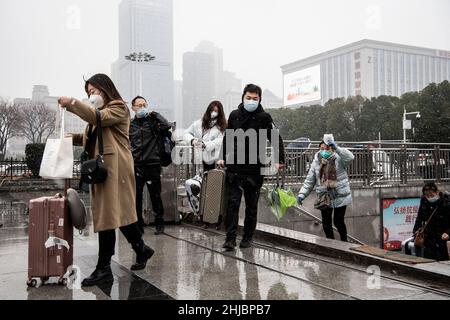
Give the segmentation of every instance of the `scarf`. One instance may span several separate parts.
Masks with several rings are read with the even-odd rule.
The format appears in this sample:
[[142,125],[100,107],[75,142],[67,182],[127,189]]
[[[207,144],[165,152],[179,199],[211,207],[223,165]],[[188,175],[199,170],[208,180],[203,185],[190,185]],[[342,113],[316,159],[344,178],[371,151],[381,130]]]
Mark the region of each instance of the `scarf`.
[[335,164],[336,157],[333,155],[328,159],[324,159],[319,153],[320,171],[319,170],[320,181],[321,185],[327,187],[327,189],[332,189],[336,188],[337,184],[336,162]]

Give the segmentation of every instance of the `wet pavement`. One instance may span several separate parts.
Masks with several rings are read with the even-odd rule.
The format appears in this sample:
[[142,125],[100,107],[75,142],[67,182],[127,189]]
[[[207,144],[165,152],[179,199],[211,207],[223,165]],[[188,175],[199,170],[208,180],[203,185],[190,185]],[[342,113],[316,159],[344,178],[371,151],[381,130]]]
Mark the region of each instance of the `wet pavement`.
[[[67,287],[56,285],[57,279],[50,279],[48,283],[42,284],[38,281],[38,288],[30,288],[26,286],[28,257],[27,218],[23,205],[12,200],[8,212],[8,205],[4,205],[0,220],[4,225],[0,230],[0,299],[37,300],[59,299],[64,300],[122,300],[137,299],[160,300],[180,299],[187,300],[242,300],[309,300],[394,299],[450,299],[450,289],[443,287],[427,287],[425,283],[411,283],[400,277],[394,279],[382,276],[373,281],[373,275],[367,272],[367,267],[324,257],[317,252],[314,253],[302,250],[276,248],[268,242],[258,240],[252,248],[244,249],[237,248],[231,252],[224,252],[222,248],[225,236],[218,232],[185,225],[168,225],[164,235],[155,236],[152,228],[147,228],[144,237],[146,243],[154,249],[155,253],[144,270],[133,272],[128,269],[135,261],[135,254],[123,236],[119,232],[112,267],[115,281],[111,284],[88,288],[76,288],[77,281]],[[88,276],[93,270],[97,261],[97,237],[92,231],[81,235],[76,232],[74,242],[74,265],[81,271],[78,280]]]

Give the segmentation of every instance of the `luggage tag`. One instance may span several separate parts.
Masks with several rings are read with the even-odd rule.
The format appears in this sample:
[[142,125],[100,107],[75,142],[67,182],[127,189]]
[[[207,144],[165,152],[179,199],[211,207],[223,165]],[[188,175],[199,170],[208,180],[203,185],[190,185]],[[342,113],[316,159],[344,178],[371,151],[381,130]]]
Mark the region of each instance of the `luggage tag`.
[[45,246],[48,250],[48,248],[56,246],[59,248],[62,246],[66,247],[66,248],[69,252],[70,248],[70,247],[67,241],[63,239],[55,237],[49,237],[45,243]]

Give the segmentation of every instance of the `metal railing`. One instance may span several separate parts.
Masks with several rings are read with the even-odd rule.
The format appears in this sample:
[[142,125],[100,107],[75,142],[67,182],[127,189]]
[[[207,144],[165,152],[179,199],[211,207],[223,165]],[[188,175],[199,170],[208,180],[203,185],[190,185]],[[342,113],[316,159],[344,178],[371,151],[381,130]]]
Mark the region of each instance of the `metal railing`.
[[[377,148],[369,147],[347,148],[353,153],[355,158],[346,169],[351,183],[369,187],[392,185],[420,184],[427,180],[439,182],[450,181],[450,145],[437,145],[433,147],[422,145],[415,147],[409,145],[400,147],[387,147]],[[307,148],[288,148],[290,141],[285,141],[285,154],[286,161],[285,174],[285,185],[294,185],[303,183],[307,175],[312,162],[319,147]],[[194,165],[192,159],[192,146],[177,146],[177,152],[185,160],[177,168],[177,184],[181,184],[201,171],[201,165]],[[265,176],[265,183],[272,184],[276,182],[276,176]],[[268,147],[268,156],[271,151]]]
[[[20,177],[29,178],[33,176],[32,172],[28,167],[26,160],[16,160],[10,159],[6,160],[0,161],[0,178],[5,179],[12,179]],[[80,177],[80,161],[74,161],[73,170],[74,177]]]
[[[381,148],[373,148],[373,143],[367,147],[347,148],[354,154],[355,158],[346,169],[351,183],[374,187],[382,185],[403,185],[423,183],[424,179],[439,182],[450,181],[450,144],[441,144],[433,146],[422,144],[412,144],[395,147],[395,143],[388,143],[384,142]],[[289,148],[290,141],[285,141],[285,156],[286,160],[285,177],[285,185],[294,185],[303,183],[307,175],[312,162],[318,149],[318,144],[312,143],[310,148]],[[176,185],[183,185],[185,180],[191,178],[201,172],[202,164],[194,164],[193,159],[194,155],[193,148],[189,146],[177,145],[174,150],[178,158],[176,169]],[[0,162],[0,177],[4,179],[12,179],[16,177],[31,177],[32,174],[25,161],[9,159]],[[75,160],[73,168],[74,177],[80,177],[80,162]],[[271,184],[275,183],[276,176],[265,176],[265,182]],[[359,143],[340,143],[340,145],[355,145]],[[272,148],[268,148],[268,157]]]

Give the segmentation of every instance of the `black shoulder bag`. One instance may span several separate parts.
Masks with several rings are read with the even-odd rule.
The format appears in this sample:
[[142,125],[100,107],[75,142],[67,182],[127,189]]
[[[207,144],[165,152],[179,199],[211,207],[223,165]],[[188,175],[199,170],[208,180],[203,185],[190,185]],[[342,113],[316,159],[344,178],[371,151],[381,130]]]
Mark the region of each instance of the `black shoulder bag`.
[[[102,183],[106,180],[108,173],[104,163],[103,156],[104,149],[103,148],[103,142],[101,121],[100,112],[96,109],[96,129],[92,133],[93,126],[91,125],[89,126],[88,139],[86,144],[85,149],[80,158],[81,162],[81,170],[80,187],[83,183],[86,184],[97,184]],[[88,151],[94,144],[95,140],[98,136],[99,150],[99,154],[93,159],[88,160]]]

